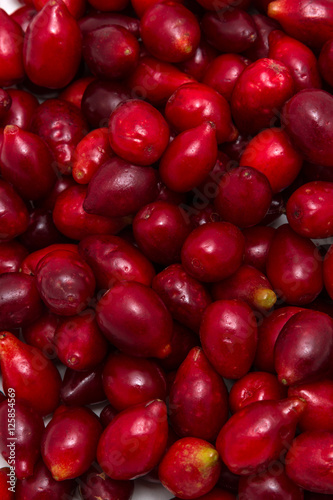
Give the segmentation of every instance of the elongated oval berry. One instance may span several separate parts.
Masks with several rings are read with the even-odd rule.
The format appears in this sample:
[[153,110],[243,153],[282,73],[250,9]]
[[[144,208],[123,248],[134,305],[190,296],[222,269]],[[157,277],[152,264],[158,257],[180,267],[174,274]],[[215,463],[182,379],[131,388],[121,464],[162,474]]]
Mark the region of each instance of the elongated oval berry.
[[297,423],[306,406],[305,402],[297,398],[290,398],[277,401],[259,401],[252,403],[234,414],[223,427],[217,439],[216,446],[224,462],[233,473],[247,475],[265,470],[273,461],[283,457],[284,452],[290,445],[295,435]]
[[279,381],[286,385],[291,385],[311,381],[321,377],[322,379],[328,372],[332,358],[333,346],[333,320],[326,314],[316,311],[308,310],[304,310],[291,317],[281,330],[276,342],[274,352],[274,357],[275,369],[278,375]]
[[170,422],[177,435],[181,437],[190,436],[212,441],[216,438],[221,428],[228,418],[228,407],[227,390],[223,380],[215,371],[209,362],[204,353],[199,347],[195,347],[189,353],[177,371],[176,377],[171,388],[169,399],[169,406]]
[[[31,476],[34,471],[34,467],[40,455],[40,447],[42,436],[44,429],[44,423],[41,415],[19,399],[13,398],[9,395],[9,399],[1,403],[0,408],[0,451],[5,460],[11,462],[12,455],[11,450],[15,449],[15,465],[14,463],[16,477],[21,480]],[[7,446],[15,442],[14,448]]]
[[163,61],[174,63],[183,61],[190,57],[194,52],[199,44],[200,38],[200,28],[197,20],[194,14],[189,10],[177,2],[169,1],[157,3],[146,10],[141,20],[141,34],[144,45],[153,56]]
[[313,492],[329,495],[333,494],[332,450],[333,442],[333,432],[317,430],[302,433],[295,439],[286,457],[286,471],[289,478],[301,487]]
[[56,175],[55,170],[52,164],[53,160],[51,153],[42,139],[36,135],[18,128],[17,126],[12,125],[5,127],[4,134],[4,139],[0,157],[2,177],[13,185],[16,190],[21,197],[26,200],[36,200],[45,197],[51,190],[56,180]]
[[0,9],[0,21],[1,25],[0,44],[0,87],[5,86],[10,86],[23,80],[25,73],[23,63],[23,57],[22,52],[24,35],[20,26],[2,9]]
[[156,399],[166,400],[166,382],[164,373],[156,362],[152,360],[129,356],[122,353],[117,352],[111,354],[108,358],[103,371],[103,386],[108,399],[111,404],[116,410],[120,411],[137,404],[147,402]]
[[194,128],[183,132],[176,137],[168,147],[161,159],[159,167],[159,171],[163,182],[172,190],[178,192],[187,192],[196,187],[204,181],[216,162],[217,156],[217,147],[215,125],[209,121]]
[[58,481],[62,481],[75,478],[87,471],[95,457],[98,441],[102,431],[102,427],[97,416],[90,410],[86,408],[76,407],[72,408],[60,406],[47,426],[43,438],[41,448],[43,460],[45,464],[51,472],[53,478]]
[[45,358],[40,350],[36,348],[23,343],[19,339],[9,332],[3,331],[0,335],[0,363],[3,379],[4,392],[7,394],[9,389],[14,389],[16,397],[19,398],[37,412],[43,416],[47,415],[56,409],[58,405],[61,380],[60,374],[57,369],[51,361]]
[[50,0],[43,8],[33,19],[29,26],[25,37],[23,50],[24,58],[24,65],[27,75],[32,82],[40,86],[57,89],[66,86],[74,77],[78,69],[81,58],[81,35],[80,30],[76,21],[70,14],[65,4],[60,0]]
[[184,499],[198,498],[207,493],[216,485],[220,472],[221,468],[219,455],[215,447],[206,441],[198,438],[188,437],[176,441],[169,449],[163,458],[159,466],[159,479],[166,488],[179,498]]
[[209,224],[205,224],[193,230],[185,241],[181,252],[182,264],[185,270],[193,277],[201,281],[208,282],[216,282],[228,277],[236,271],[242,263],[244,250],[244,238],[239,229],[235,226],[227,222],[214,222]]
[[156,198],[158,193],[157,182],[157,175],[153,167],[145,167],[134,165],[118,157],[114,157],[101,166],[89,182],[87,194],[83,206],[84,210],[90,214],[94,214],[106,217],[121,217],[134,214],[145,205],[152,202]]
[[81,256],[85,260],[92,270],[96,279],[98,288],[103,289],[111,288],[117,281],[135,281],[150,286],[155,273],[153,266],[145,256],[131,244],[116,236],[108,235],[93,235],[85,238],[79,243],[79,251]]
[[27,326],[35,321],[43,312],[41,300],[36,285],[34,277],[23,274],[19,272],[11,273],[7,272],[0,275],[0,328],[4,329],[19,328]]
[[276,230],[269,252],[266,266],[267,276],[276,293],[290,305],[302,305],[310,303],[318,296],[323,287],[323,262],[313,242],[299,235],[292,230],[288,224],[284,224]]
[[172,318],[162,301],[154,291],[140,283],[123,281],[117,283],[103,295],[96,307],[97,321],[100,328],[113,345],[126,354],[137,356],[165,358],[171,350],[170,343],[172,332]]
[[157,161],[162,155],[168,145],[170,132],[167,124],[161,113],[150,104],[146,102],[136,99],[130,99],[118,105],[111,115],[109,121],[109,138],[111,146],[115,153],[127,161],[135,164],[144,166],[151,165]]
[[58,327],[54,338],[54,342],[57,352],[58,357],[64,365],[75,370],[87,370],[97,366],[106,356],[108,351],[108,343],[104,336],[101,332],[94,317],[94,311],[88,309],[79,315],[68,318],[62,321]]
[[29,216],[27,208],[22,199],[15,191],[10,184],[0,179],[0,241],[10,241],[27,230],[29,223]]
[[234,379],[238,379],[244,376],[249,370],[253,362],[255,354],[257,342],[257,327],[255,317],[253,311],[245,302],[238,300],[220,300],[213,303],[205,310],[200,329],[200,336],[203,349],[208,359],[219,374],[226,378]]
[[133,479],[144,475],[158,464],[165,450],[168,434],[167,411],[165,403],[159,400],[154,400],[147,403],[142,403],[121,412],[114,418],[104,431],[99,441],[97,453],[97,459],[105,473],[113,479],[120,480]]
[[152,283],[152,287],[161,298],[175,320],[198,333],[203,313],[205,309],[211,302],[211,298],[205,286],[186,272],[181,264],[173,264],[157,274]]

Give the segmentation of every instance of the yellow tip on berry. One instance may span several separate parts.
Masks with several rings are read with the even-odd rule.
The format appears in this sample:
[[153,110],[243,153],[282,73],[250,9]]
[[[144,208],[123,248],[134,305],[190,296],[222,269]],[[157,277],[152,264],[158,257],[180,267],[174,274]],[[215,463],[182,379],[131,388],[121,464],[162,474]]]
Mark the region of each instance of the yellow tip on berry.
[[273,290],[272,290],[268,288],[263,288],[256,290],[256,291],[254,295],[254,301],[256,306],[262,309],[268,310],[272,308],[275,303],[276,303],[277,297]]
[[268,16],[274,18],[279,15],[280,11],[280,8],[279,1],[274,1],[269,3],[267,12]]
[[213,465],[218,462],[219,458],[219,454],[216,449],[208,447],[205,449],[201,450],[200,455],[200,460],[205,467],[209,467]]

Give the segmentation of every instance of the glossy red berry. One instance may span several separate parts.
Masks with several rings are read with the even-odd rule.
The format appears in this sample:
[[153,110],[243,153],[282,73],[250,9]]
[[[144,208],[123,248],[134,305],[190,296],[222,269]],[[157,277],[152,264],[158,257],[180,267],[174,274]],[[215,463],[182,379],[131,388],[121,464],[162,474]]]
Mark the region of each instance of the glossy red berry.
[[95,457],[98,441],[102,431],[102,427],[96,415],[90,410],[86,408],[60,406],[47,426],[42,440],[41,451],[44,463],[50,471],[53,478],[57,481],[62,481],[75,478],[87,471]]
[[143,42],[152,55],[163,61],[174,63],[183,61],[192,56],[198,45],[200,40],[200,28],[197,20],[193,13],[183,6],[176,2],[171,1],[167,1],[153,5],[145,11],[141,21],[141,33]]
[[216,485],[220,471],[220,462],[219,455],[215,447],[206,441],[198,438],[188,437],[176,441],[169,449],[163,458],[159,466],[159,477],[163,485],[175,495],[179,498],[186,499],[197,498],[209,492]]
[[100,328],[113,345],[126,354],[134,356],[165,358],[171,350],[170,342],[172,334],[172,320],[170,314],[160,298],[152,289],[140,283],[123,281],[117,283],[103,295],[96,307],[97,319]]
[[139,44],[135,36],[129,32],[126,28],[116,25],[113,26],[107,25],[89,31],[83,38],[83,57],[93,75],[105,79],[119,79],[127,77],[134,70],[139,58]]
[[74,77],[79,66],[81,55],[81,35],[77,22],[70,14],[65,4],[59,0],[50,0],[43,8],[33,19],[30,24],[27,31],[24,42],[24,65],[26,73],[32,82],[40,86],[57,89],[66,86]]
[[2,9],[0,11],[0,20],[2,28],[0,38],[0,86],[10,86],[22,81],[25,75],[23,63],[23,57],[22,53],[24,34],[20,26]]
[[84,260],[77,255],[69,251],[63,250],[56,250],[46,255],[38,264],[36,271],[36,281],[39,292],[43,300],[52,312],[62,315],[68,316],[76,314],[84,310],[94,295],[95,285],[95,279],[91,270]]
[[117,352],[109,355],[103,371],[103,386],[108,399],[111,404],[116,410],[120,411],[135,405],[157,399],[166,400],[166,380],[163,371],[155,361],[126,355],[119,352]]
[[109,125],[109,138],[111,146],[114,152],[125,160],[133,163],[137,165],[152,165],[161,157],[169,142],[169,128],[162,115],[151,105],[143,101],[133,99],[125,102],[119,105],[110,116]]
[[191,232],[184,244],[182,250],[182,263],[186,271],[193,277],[201,281],[208,282],[216,282],[229,276],[235,272],[241,264],[243,258],[244,248],[244,238],[239,229],[235,226],[227,222],[214,222],[216,223],[207,224],[200,226]]
[[254,314],[251,308],[244,302],[240,300],[219,300],[214,302],[206,308],[200,327],[200,338],[203,349],[208,359],[219,374],[226,378],[234,379],[238,379],[244,376],[249,370],[253,362],[256,350],[257,342],[257,326]]
[[242,166],[229,171],[224,174],[218,187],[218,191],[214,201],[214,205],[217,211],[221,216],[222,220],[227,221],[239,227],[250,227],[260,223],[266,214],[270,206],[272,199],[272,191],[269,181],[266,176],[254,168]]
[[136,215],[133,221],[133,233],[140,249],[146,257],[153,262],[166,265],[172,264],[180,261],[181,250],[184,242],[192,229],[191,224],[187,221],[183,210],[175,205],[161,201],[157,201],[143,207]]
[[[97,455],[97,459],[108,476],[113,479],[120,480],[133,479],[144,475],[157,465],[162,457],[167,443],[168,428],[166,408],[165,403],[159,400],[154,400],[149,402],[139,404],[129,408],[119,413],[110,423],[103,432],[98,445]],[[122,459],[120,463],[116,457],[115,450]],[[137,443],[133,449],[133,442]]]

